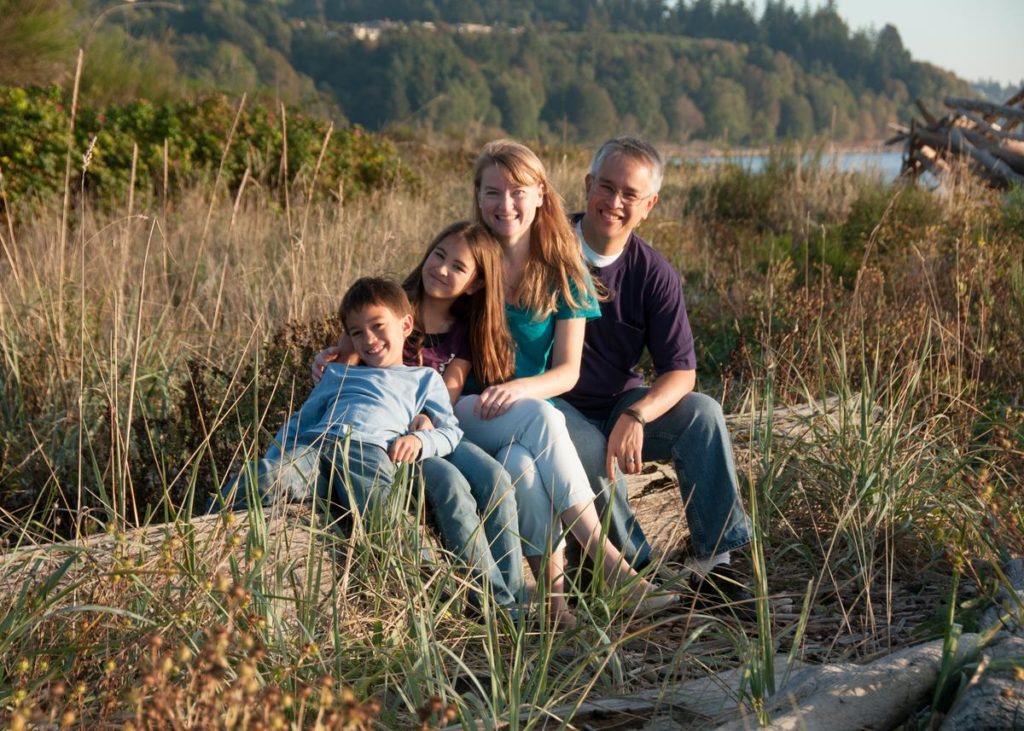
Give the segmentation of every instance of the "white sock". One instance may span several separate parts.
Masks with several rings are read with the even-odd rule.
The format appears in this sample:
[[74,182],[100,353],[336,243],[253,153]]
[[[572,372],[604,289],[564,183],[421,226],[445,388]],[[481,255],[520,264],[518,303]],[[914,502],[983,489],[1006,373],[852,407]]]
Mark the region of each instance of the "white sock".
[[693,557],[688,558],[684,564],[685,568],[702,577],[706,575],[716,566],[730,564],[730,551],[715,554],[707,558],[701,559]]

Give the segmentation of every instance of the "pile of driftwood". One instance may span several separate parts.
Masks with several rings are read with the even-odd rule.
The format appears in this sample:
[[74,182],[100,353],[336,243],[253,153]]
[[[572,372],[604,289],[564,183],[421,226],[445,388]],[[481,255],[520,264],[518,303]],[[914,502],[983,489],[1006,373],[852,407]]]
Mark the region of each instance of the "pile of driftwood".
[[912,119],[910,127],[897,127],[897,134],[885,144],[905,143],[902,175],[915,178],[926,171],[938,176],[948,172],[958,163],[966,164],[967,168],[991,184],[1001,188],[1013,184],[1024,185],[1024,88],[1003,104],[960,98],[946,98],[944,104],[952,111],[938,118],[919,99],[915,103],[924,120]]

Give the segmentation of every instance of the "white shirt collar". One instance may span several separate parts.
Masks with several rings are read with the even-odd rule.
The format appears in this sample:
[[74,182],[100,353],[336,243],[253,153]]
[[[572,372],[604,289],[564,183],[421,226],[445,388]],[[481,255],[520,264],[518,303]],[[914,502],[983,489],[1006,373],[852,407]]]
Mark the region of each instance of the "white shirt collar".
[[585,239],[582,228],[582,218],[576,223],[576,234],[581,246],[582,253],[588,264],[594,267],[601,268],[609,266],[617,260],[625,250],[623,249],[612,255],[601,255],[594,251],[588,244]]

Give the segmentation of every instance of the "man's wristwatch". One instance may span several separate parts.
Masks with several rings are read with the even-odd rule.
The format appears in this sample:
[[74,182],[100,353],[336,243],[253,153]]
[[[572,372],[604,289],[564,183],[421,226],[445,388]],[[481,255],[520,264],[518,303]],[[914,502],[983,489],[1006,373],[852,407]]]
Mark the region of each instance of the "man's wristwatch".
[[639,411],[631,407],[629,407],[622,410],[621,414],[626,415],[630,417],[636,421],[642,426],[646,426],[646,420]]

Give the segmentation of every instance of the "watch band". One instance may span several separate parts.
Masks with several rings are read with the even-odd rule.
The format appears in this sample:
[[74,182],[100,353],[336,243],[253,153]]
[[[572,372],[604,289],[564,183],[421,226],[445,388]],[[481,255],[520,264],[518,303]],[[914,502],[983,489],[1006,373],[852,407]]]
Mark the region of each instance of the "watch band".
[[631,407],[623,409],[621,413],[630,417],[636,421],[642,426],[646,426],[646,421],[639,411]]

